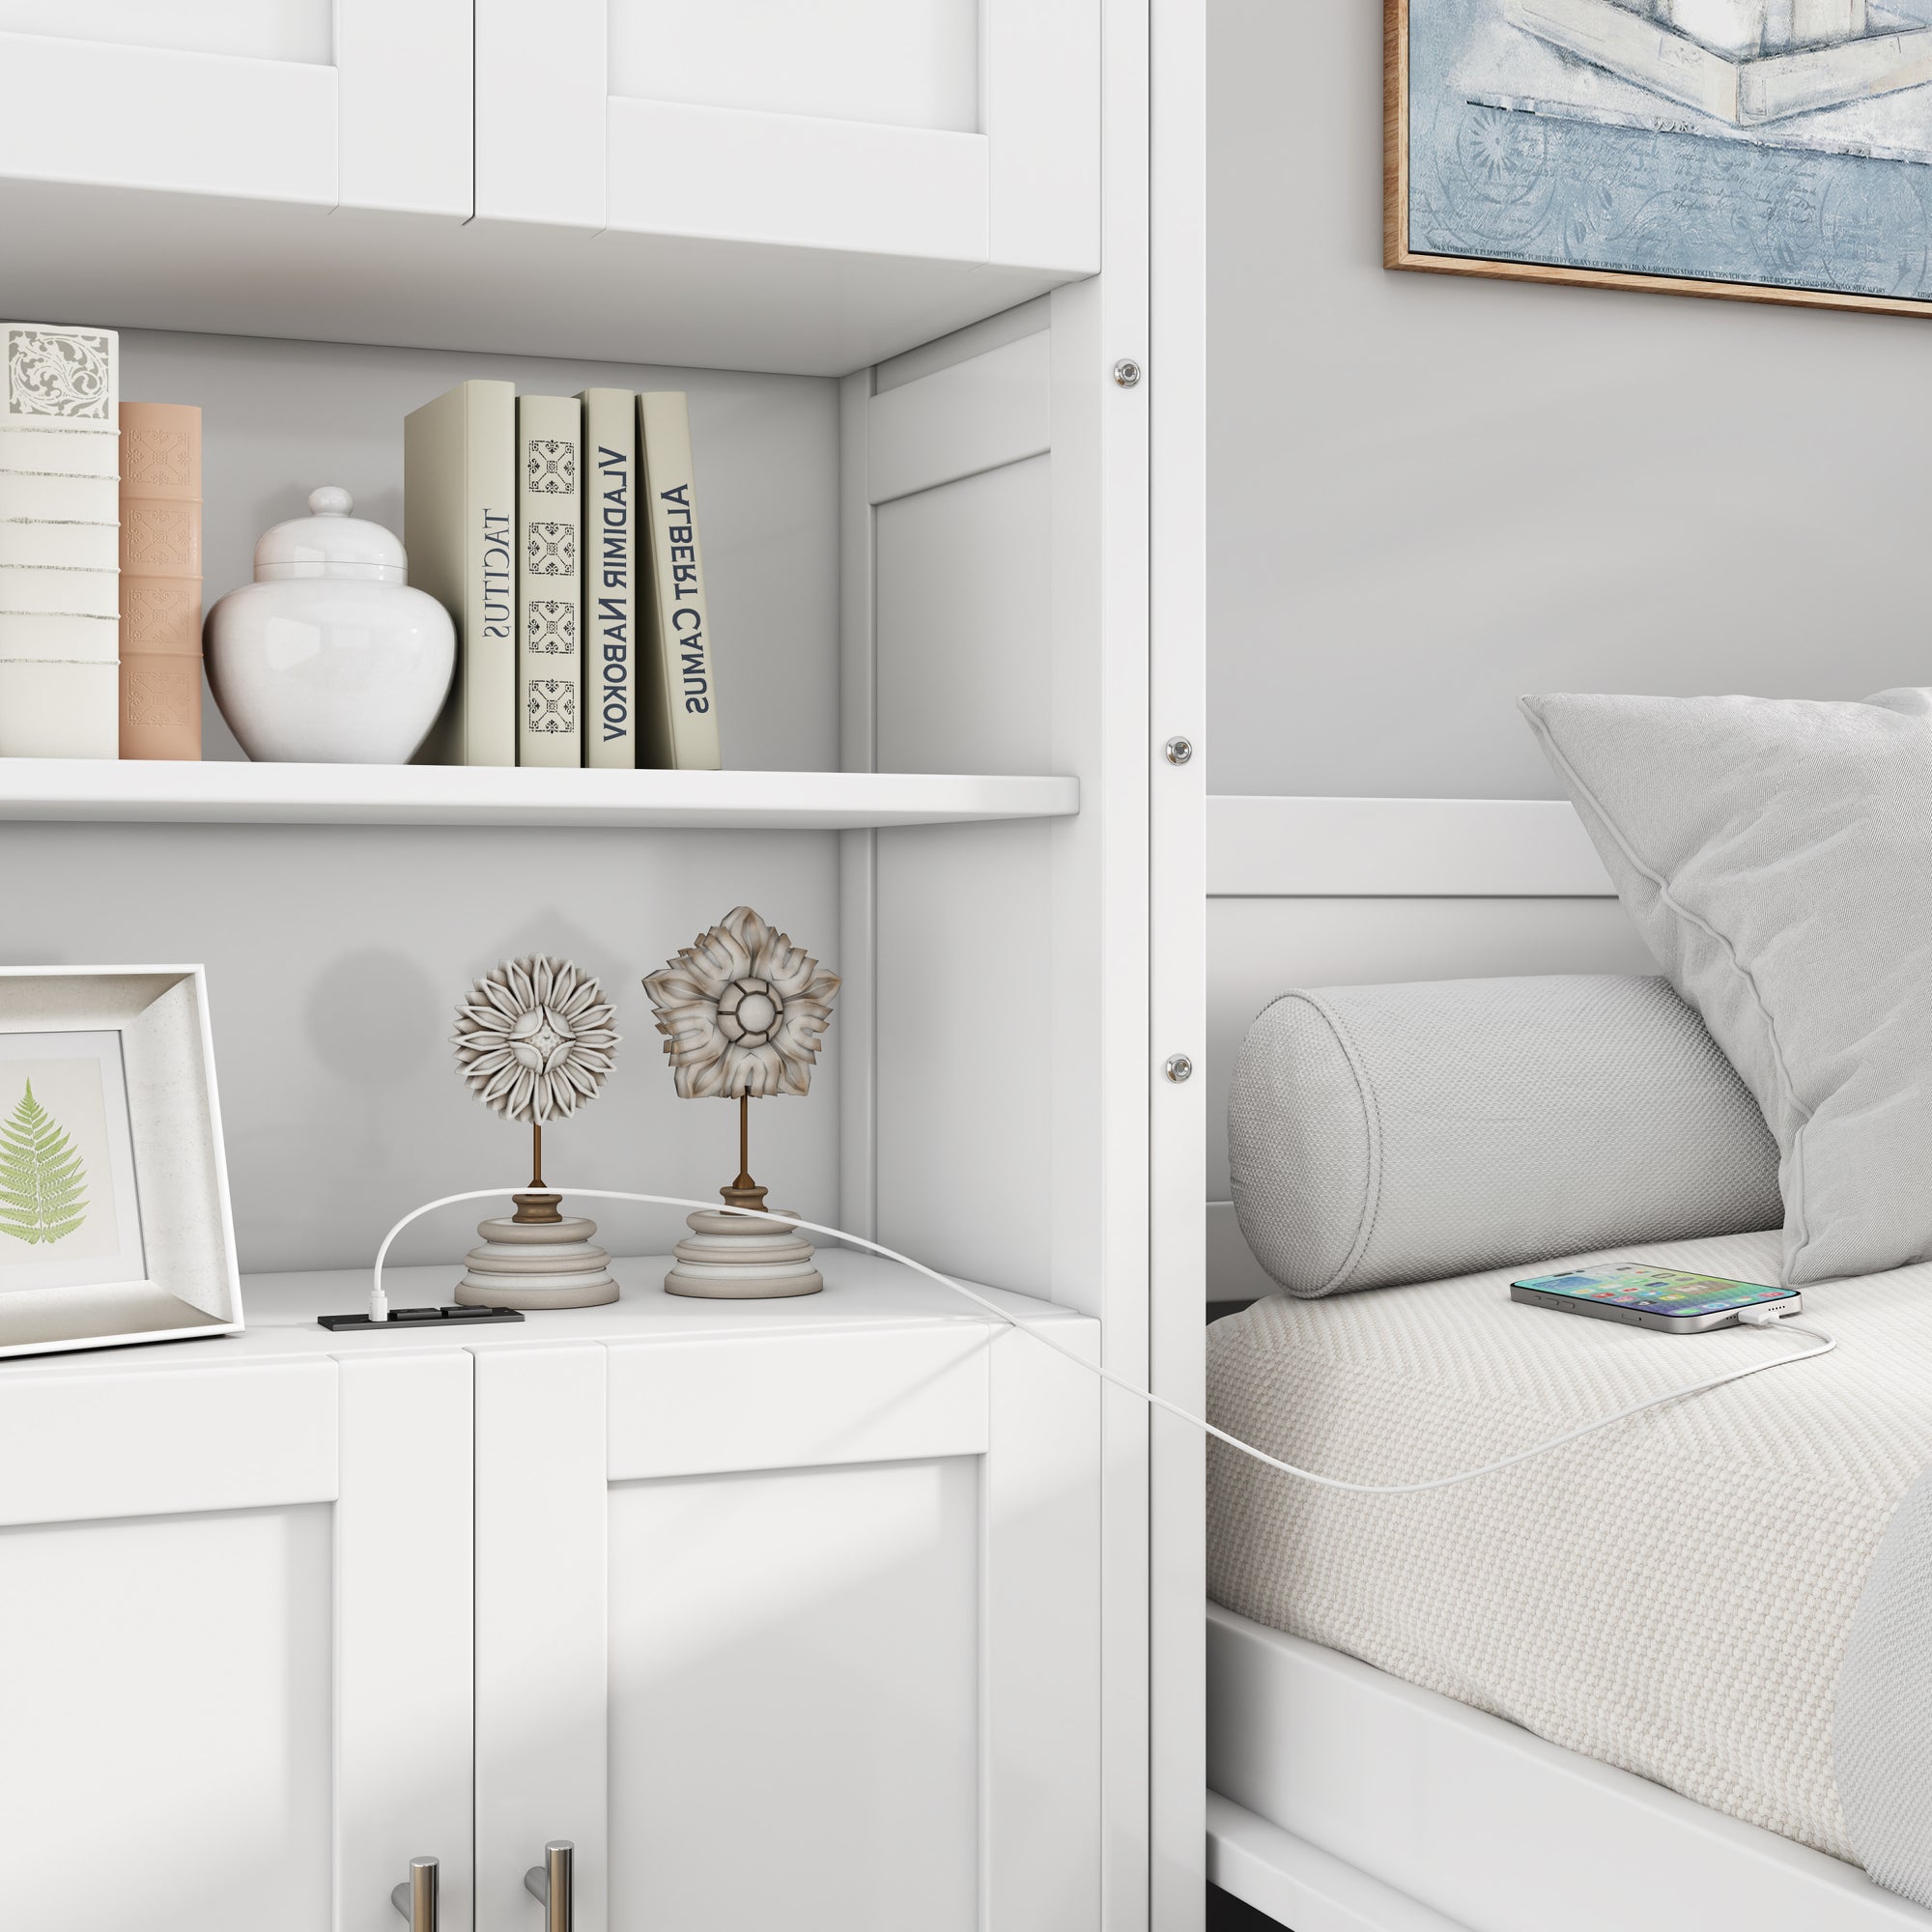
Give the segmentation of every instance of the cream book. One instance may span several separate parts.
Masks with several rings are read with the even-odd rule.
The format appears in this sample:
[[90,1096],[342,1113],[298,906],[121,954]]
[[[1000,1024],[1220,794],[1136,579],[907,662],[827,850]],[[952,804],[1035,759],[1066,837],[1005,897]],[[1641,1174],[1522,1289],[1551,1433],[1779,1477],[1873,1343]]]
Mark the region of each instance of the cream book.
[[449,700],[417,758],[417,762],[508,767],[518,762],[519,660],[516,641],[517,594],[516,400],[511,383],[470,380],[412,412],[405,420],[405,541],[411,584],[429,592],[448,610],[456,627],[459,656]]
[[592,387],[580,393],[583,412],[582,618],[582,706],[583,763],[592,768],[629,769],[639,763],[637,723],[637,398],[633,391]]
[[720,769],[721,759],[710,630],[699,543],[686,395],[682,392],[646,392],[639,396],[639,444],[647,507],[639,544],[647,558],[639,764],[666,769]]
[[518,631],[520,661],[518,763],[530,766],[572,767],[582,764],[580,719],[580,510],[581,406],[575,397],[526,396],[518,398]]
[[119,749],[119,349],[116,331],[82,326],[0,322],[0,755],[115,758]]

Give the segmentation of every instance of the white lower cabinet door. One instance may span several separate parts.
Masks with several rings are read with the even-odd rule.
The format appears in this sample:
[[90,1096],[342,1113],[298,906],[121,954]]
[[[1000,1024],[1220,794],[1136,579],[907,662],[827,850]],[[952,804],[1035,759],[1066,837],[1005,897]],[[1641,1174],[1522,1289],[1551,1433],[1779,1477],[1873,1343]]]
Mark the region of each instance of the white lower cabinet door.
[[0,1925],[85,1932],[377,1932],[401,1926],[387,1896],[416,1854],[440,1858],[445,1928],[469,1927],[471,1377],[465,1352],[380,1360],[243,1365],[10,1370],[0,1393]]
[[1098,1412],[1090,1379],[1025,1338],[959,1321],[885,1329],[491,1351],[478,1359],[478,1932],[534,1932],[523,1873],[556,1837],[575,1845],[576,1932],[1071,1932],[1098,1925]]

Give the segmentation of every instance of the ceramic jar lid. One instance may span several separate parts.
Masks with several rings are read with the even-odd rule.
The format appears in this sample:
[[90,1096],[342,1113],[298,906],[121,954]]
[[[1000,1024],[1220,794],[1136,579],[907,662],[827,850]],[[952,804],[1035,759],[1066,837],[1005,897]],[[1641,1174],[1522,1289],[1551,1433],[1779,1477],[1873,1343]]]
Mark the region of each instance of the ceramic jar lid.
[[349,491],[338,486],[322,486],[311,493],[307,500],[311,515],[279,523],[263,533],[254,549],[254,578],[259,582],[323,578],[400,584],[407,583],[407,559],[403,545],[387,528],[351,515],[354,501]]

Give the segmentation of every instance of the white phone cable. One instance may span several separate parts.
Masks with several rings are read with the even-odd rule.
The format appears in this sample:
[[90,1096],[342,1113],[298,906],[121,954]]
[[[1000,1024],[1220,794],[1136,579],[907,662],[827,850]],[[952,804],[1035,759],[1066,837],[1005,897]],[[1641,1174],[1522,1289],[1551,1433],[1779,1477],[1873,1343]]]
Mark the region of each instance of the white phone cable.
[[[1282,1474],[1329,1490],[1364,1495],[1405,1495],[1450,1488],[1508,1469],[1657,1406],[1709,1391],[1767,1371],[1820,1357],[1838,1346],[1827,1331],[1757,1308],[1739,1312],[1745,1325],[1778,1328],[1812,1337],[1817,1347],[1740,1368],[1645,1399],[1554,1437],[1480,1467],[1414,1483],[1380,1485],[1356,1483],[1308,1470],[1282,1461],[1054,1340],[1046,1331],[1017,1317],[967,1287],[887,1246],[826,1225],[785,1216],[796,1227],[850,1243],[904,1266],[959,1294],[1114,1387],[1203,1432],[1207,1435]],[[511,1186],[469,1191],[426,1203],[404,1217],[386,1235],[376,1257],[370,1305],[371,1321],[386,1324],[389,1306],[382,1279],[389,1246],[403,1230],[423,1215],[449,1205],[528,1191],[526,1182]],[[566,1187],[553,1182],[550,1191],[575,1198],[606,1199],[769,1219],[774,1215],[706,1201],[616,1190]]]

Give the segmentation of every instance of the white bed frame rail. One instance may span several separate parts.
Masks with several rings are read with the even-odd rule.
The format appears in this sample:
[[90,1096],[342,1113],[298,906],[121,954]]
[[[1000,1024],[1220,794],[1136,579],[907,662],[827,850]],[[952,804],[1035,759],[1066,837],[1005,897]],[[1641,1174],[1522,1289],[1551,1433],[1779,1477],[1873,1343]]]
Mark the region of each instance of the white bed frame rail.
[[1550,1743],[1495,1717],[1405,1683],[1368,1664],[1208,1606],[1209,1878],[1299,1932],[1928,1932],[1932,1914],[1871,1884],[1857,1868]]

